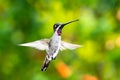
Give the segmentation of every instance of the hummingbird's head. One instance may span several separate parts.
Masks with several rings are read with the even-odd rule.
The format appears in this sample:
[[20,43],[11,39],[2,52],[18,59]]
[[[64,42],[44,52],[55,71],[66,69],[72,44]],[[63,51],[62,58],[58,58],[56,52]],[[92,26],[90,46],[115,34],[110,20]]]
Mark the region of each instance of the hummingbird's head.
[[79,21],[78,18],[77,20],[69,21],[71,22],[63,23],[64,24],[58,23],[54,24],[53,28],[55,33],[56,30],[58,32],[56,33],[60,36],[62,32],[63,27],[68,24],[74,22]]

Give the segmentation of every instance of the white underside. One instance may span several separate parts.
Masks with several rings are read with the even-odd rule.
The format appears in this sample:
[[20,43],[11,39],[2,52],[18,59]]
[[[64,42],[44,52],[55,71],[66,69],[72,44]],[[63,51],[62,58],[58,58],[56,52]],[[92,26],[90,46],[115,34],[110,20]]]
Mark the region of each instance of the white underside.
[[61,40],[61,36],[58,36],[57,32],[55,32],[51,39],[49,44],[51,45],[48,50],[47,53],[49,56],[48,60],[52,60],[52,58],[56,58],[56,57],[58,54],[60,48]]

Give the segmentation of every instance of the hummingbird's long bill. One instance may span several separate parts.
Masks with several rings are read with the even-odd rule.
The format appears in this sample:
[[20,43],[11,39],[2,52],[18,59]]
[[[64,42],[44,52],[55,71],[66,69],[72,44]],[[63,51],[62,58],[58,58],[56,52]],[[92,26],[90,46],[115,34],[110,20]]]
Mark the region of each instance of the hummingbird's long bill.
[[75,19],[77,20],[70,21],[66,23],[61,24],[60,29],[63,29],[64,26],[73,22],[79,21],[79,19]]
[[62,24],[64,25],[64,26],[73,22],[79,21],[79,19],[75,20]]

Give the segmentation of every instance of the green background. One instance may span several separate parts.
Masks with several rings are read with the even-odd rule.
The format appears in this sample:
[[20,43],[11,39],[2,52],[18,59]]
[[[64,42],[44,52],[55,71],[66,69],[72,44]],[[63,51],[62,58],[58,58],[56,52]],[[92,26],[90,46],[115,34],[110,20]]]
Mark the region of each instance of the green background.
[[[120,80],[120,0],[0,0],[0,80]],[[43,72],[40,70],[45,56],[45,51],[41,51],[31,48],[17,46],[21,43],[29,42],[45,38],[50,38],[53,33],[53,27],[54,23],[59,22],[64,23],[75,19],[79,19],[80,21],[65,26],[62,32],[62,40],[69,42],[79,44],[84,46],[73,51],[69,50],[62,51],[57,57],[56,60],[52,61],[47,71]]]

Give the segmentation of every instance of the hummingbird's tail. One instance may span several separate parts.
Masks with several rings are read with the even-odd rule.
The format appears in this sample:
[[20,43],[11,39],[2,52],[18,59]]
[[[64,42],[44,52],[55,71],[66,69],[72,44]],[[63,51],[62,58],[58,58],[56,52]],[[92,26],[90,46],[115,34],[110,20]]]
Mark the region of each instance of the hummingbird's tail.
[[50,59],[49,61],[46,57],[43,64],[43,65],[41,69],[41,71],[46,71],[50,63]]

